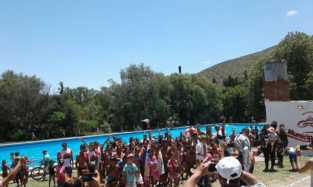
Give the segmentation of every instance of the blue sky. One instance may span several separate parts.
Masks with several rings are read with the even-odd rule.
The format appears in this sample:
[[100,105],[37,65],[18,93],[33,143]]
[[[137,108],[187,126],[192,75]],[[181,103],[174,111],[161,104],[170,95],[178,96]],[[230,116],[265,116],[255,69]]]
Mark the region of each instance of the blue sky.
[[221,0],[217,1],[203,0],[66,0],[10,0],[8,1],[0,1],[0,74],[8,69],[30,75],[36,75],[56,89],[58,81],[63,81],[67,87],[86,86],[97,89],[106,84],[108,79],[119,81],[119,71],[131,64],[143,63],[150,66],[154,70],[167,74],[177,71],[177,66],[182,65],[184,72],[193,73],[197,72],[222,61],[261,50],[277,43],[290,31],[300,31],[313,35],[313,0],[261,0]]

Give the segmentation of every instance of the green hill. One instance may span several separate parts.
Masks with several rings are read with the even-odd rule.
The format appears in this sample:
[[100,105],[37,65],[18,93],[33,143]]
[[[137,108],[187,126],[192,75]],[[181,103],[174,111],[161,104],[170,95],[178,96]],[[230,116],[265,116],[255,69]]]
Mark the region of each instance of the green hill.
[[259,62],[263,63],[267,61],[270,57],[275,47],[271,47],[264,50],[254,53],[237,58],[225,61],[208,68],[198,73],[200,74],[207,77],[211,80],[215,79],[218,83],[222,83],[224,79],[228,78],[229,76],[241,78],[242,78],[246,70],[248,74],[252,68]]

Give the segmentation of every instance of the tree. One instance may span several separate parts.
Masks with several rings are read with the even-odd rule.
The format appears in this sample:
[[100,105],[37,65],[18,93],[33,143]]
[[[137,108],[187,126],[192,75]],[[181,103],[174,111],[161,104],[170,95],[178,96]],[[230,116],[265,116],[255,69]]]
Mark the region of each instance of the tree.
[[278,59],[283,59],[287,60],[288,66],[288,73],[290,81],[292,86],[290,96],[291,94],[292,99],[311,99],[308,94],[312,91],[306,89],[305,83],[308,78],[309,73],[313,70],[313,42],[312,37],[304,33],[298,32],[293,33],[289,33],[279,44],[276,49],[274,53],[274,57]]
[[212,83],[216,84],[217,82],[215,78],[213,76]]
[[12,71],[8,71],[3,73],[0,80],[0,121],[2,125],[1,136],[4,140],[10,140],[14,139],[15,133],[18,129],[22,129],[23,136],[27,139],[31,137],[32,132],[40,130],[40,126],[45,119],[47,111],[48,105],[48,96],[49,90],[47,86],[38,78],[34,76],[29,77],[21,74],[16,74]]
[[[166,110],[166,102],[162,101],[160,97],[160,90],[158,86],[160,81],[162,80],[163,75],[154,72],[149,68],[141,64],[139,65],[131,65],[126,69],[121,71],[121,84],[113,83],[110,88],[111,101],[110,105],[111,117],[111,121],[114,123],[119,123],[118,127],[120,131],[125,129],[129,130],[133,130],[139,125],[141,120],[147,118],[152,119],[152,125],[158,125],[155,123],[159,123],[160,118],[159,114],[163,114],[165,112],[160,112]],[[155,122],[154,119],[158,119]]]
[[224,95],[223,104],[224,102],[224,116],[226,116],[228,118],[233,118],[231,119],[238,122],[242,122],[247,121],[247,117],[248,117],[246,113],[247,111],[247,100],[246,100],[248,92],[247,91],[245,88],[239,85],[237,85],[237,86],[225,88]]
[[237,85],[240,84],[240,83],[237,77],[233,78],[230,74],[226,80],[223,80],[223,83],[224,87],[232,87]]
[[78,124],[79,120],[80,108],[78,104],[77,105],[73,99],[66,99],[64,105],[64,111],[65,117],[63,125],[64,131],[64,136],[73,136],[78,134],[79,130]]
[[248,73],[246,69],[244,72],[244,81],[247,81],[249,77],[248,78]]
[[253,116],[257,119],[265,119],[265,112],[264,95],[263,90],[264,80],[263,65],[266,60],[271,57],[268,57],[263,60],[263,62],[257,64],[251,72],[250,77],[249,75],[250,78],[247,84],[248,90],[247,100],[248,110],[249,116]]
[[62,95],[64,91],[64,85],[62,81],[60,83],[59,81],[59,86],[58,91],[59,89],[59,94]]
[[191,121],[191,111],[193,106],[192,102],[191,93],[192,81],[191,76],[180,74],[174,74],[169,77],[171,86],[174,87],[171,89],[170,98],[170,105],[173,115],[177,116],[181,123],[185,124]]
[[305,89],[307,90],[311,90],[311,91],[307,93],[307,97],[309,98],[313,98],[313,91],[312,93],[313,87],[313,71],[311,71],[308,75],[306,80],[305,83]]
[[205,78],[201,76],[196,75],[180,74],[174,74],[170,76],[171,84],[173,88],[171,90],[171,96],[170,103],[172,114],[173,116],[177,116],[181,123],[182,124],[201,122],[205,123],[205,122],[217,120],[222,108],[221,99],[219,92],[215,85]]

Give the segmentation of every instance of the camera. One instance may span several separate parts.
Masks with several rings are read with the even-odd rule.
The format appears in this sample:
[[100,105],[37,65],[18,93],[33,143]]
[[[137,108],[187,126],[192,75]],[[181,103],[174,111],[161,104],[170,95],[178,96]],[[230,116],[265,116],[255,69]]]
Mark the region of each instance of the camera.
[[82,175],[84,176],[81,177],[82,181],[87,182],[89,182],[95,179],[92,178],[97,177],[96,168],[96,163],[93,161],[91,161],[88,167],[88,173]]
[[94,180],[93,177],[97,177],[97,174],[95,173],[89,173],[84,175],[81,177],[81,178],[83,182],[89,182],[93,180]]
[[208,168],[208,171],[211,172],[215,172],[216,170],[216,163],[211,163]]

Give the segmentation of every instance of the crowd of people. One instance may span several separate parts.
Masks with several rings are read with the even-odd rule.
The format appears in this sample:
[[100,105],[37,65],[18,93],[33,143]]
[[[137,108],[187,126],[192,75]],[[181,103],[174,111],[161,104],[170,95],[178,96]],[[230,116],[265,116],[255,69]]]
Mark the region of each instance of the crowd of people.
[[[195,182],[200,187],[209,186],[217,180],[225,179],[223,187],[229,186],[229,182],[235,181],[242,186],[248,184],[250,185],[252,180],[256,184],[255,180],[252,175],[256,158],[260,153],[264,153],[265,163],[265,167],[264,172],[272,172],[276,171],[274,166],[283,167],[283,157],[284,153],[288,152],[293,171],[299,170],[298,161],[299,153],[298,148],[287,147],[288,143],[288,137],[283,125],[277,126],[276,121],[270,125],[264,126],[261,130],[254,126],[244,129],[240,132],[233,131],[229,136],[226,136],[225,128],[223,124],[214,126],[208,126],[205,132],[201,132],[199,129],[191,127],[174,139],[169,132],[157,137],[148,132],[141,140],[132,138],[126,143],[120,139],[108,140],[102,144],[94,142],[88,144],[82,141],[78,155],[73,155],[73,153],[66,143],[62,143],[62,148],[57,155],[57,161],[53,162],[48,152],[44,150],[42,161],[47,175],[52,176],[50,181],[61,187],[74,187],[89,186],[96,187],[101,186],[114,187],[118,186],[135,187],[172,186],[178,187],[183,181],[187,181],[186,186],[192,186]],[[27,168],[25,163],[21,165],[18,172],[14,174],[13,180],[26,186],[27,182]],[[19,164],[21,159],[13,159],[19,156],[13,154],[11,167],[8,167],[5,161],[2,161],[2,171],[3,178],[7,178],[10,168],[15,168]],[[192,181],[194,174],[198,174],[196,180]],[[73,169],[77,169],[77,174],[73,175]],[[231,171],[236,173],[228,173],[229,166]],[[207,172],[203,172],[203,168],[207,168]],[[219,173],[216,175],[211,173]]]

